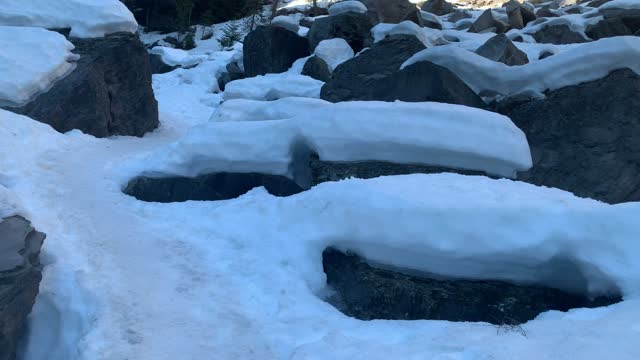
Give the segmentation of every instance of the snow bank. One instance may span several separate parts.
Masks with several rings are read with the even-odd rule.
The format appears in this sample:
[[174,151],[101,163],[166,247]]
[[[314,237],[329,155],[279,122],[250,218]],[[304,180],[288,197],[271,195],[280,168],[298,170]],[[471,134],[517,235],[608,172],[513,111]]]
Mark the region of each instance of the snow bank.
[[65,37],[57,33],[38,28],[0,26],[0,75],[0,105],[18,105],[27,102],[32,96],[49,88],[53,83],[73,70],[75,66],[70,61],[79,58],[70,51],[75,48]]
[[299,24],[294,17],[282,15],[276,17],[271,21],[271,25],[281,27],[295,33],[298,33],[300,26]]
[[225,101],[219,106],[211,117],[210,121],[258,121],[287,119],[305,113],[310,110],[313,110],[330,106],[332,104],[323,100],[310,98],[292,97],[285,98],[273,101],[264,101],[241,99],[237,99]]
[[333,16],[348,12],[365,13],[369,10],[367,8],[362,2],[355,0],[346,0],[334,4],[329,7],[328,11],[330,16]]
[[[239,172],[260,172],[290,176],[289,167],[293,145],[302,142],[317,152],[321,159],[328,161],[357,161],[374,160],[412,164],[421,164],[482,171],[500,176],[513,177],[515,172],[531,168],[531,157],[526,137],[508,118],[498,114],[456,105],[433,103],[348,102],[324,105],[318,100],[288,99],[274,105],[243,102],[223,107],[217,119],[231,115],[230,122],[213,122],[197,128],[181,140],[159,151],[142,163],[149,165],[146,172],[193,176],[205,173],[226,171]],[[282,118],[275,120],[236,122],[248,119],[237,114],[239,105],[247,105],[247,115],[256,120]]]
[[199,64],[209,57],[206,55],[191,55],[188,51],[166,47],[160,46],[152,48],[149,52],[152,54],[160,55],[164,63],[173,66],[178,66],[187,67]]
[[293,73],[282,73],[278,74],[269,74],[243,79],[233,81],[227,84],[225,88],[224,95],[224,100],[239,99],[268,100],[274,100],[289,97],[300,97],[319,98],[321,89],[323,82],[310,77]]
[[443,46],[427,49],[418,53],[404,63],[401,68],[426,60],[445,67],[452,71],[476,92],[485,96],[505,95],[509,96],[521,93],[541,93],[546,90],[553,90],[568,86],[603,78],[615,69],[629,68],[640,75],[640,63],[637,59],[640,55],[640,38],[631,36],[607,38],[573,47],[569,50],[542,60],[533,62],[520,66],[509,66],[486,59],[474,53],[452,46]]
[[314,52],[314,54],[326,62],[333,71],[339,64],[340,64],[354,57],[354,52],[350,45],[343,39],[339,38],[324,40],[319,43]]
[[101,37],[107,34],[121,31],[134,33],[137,29],[138,25],[134,17],[120,0],[58,0],[54,1],[48,0],[0,0],[0,25],[52,28],[71,28],[70,36],[87,38],[94,37]]

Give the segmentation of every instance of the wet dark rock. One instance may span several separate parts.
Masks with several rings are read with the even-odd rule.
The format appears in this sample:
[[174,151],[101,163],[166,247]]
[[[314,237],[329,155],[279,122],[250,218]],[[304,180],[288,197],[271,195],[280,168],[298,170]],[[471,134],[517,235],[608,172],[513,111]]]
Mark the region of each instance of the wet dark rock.
[[104,137],[116,135],[142,136],[146,133],[155,129],[159,124],[157,103],[151,85],[151,68],[148,54],[136,35],[125,33],[115,33],[102,38],[81,39],[76,37],[68,39],[76,46],[74,52],[80,55],[76,68],[68,75],[55,83],[51,89],[39,95],[23,107],[14,107],[9,110],[27,116],[50,125],[59,132],[66,132],[77,129],[97,137]]
[[451,4],[444,0],[429,0],[421,6],[421,10],[440,16],[444,15],[449,14],[455,11],[455,7]]
[[518,175],[520,180],[535,184],[567,190],[581,197],[587,197],[610,203],[640,201],[640,124],[637,120],[640,112],[640,76],[628,69],[614,71],[602,79],[560,89],[548,93],[545,99],[529,101],[514,101],[506,100],[497,106],[498,111],[508,116],[526,135],[532,151],[533,169]]
[[589,41],[583,35],[570,29],[568,25],[552,25],[546,26],[531,35],[535,38],[536,42],[541,43],[561,45],[565,44],[584,43]]
[[474,33],[482,33],[491,31],[497,33],[506,33],[511,28],[510,25],[503,22],[495,18],[492,10],[488,9],[489,10],[484,11],[480,17],[472,24],[468,31]]
[[243,58],[245,73],[247,77],[252,77],[269,73],[281,73],[287,71],[296,60],[310,55],[309,43],[307,39],[293,32],[277,26],[259,26],[245,37],[243,47]]
[[370,46],[372,42],[371,31],[373,24],[367,14],[363,14],[352,12],[347,12],[338,15],[325,17],[316,19],[310,29],[307,36],[309,40],[311,51],[315,50],[316,46],[322,41],[327,39],[340,38],[345,39],[356,53],[360,51],[364,48]]
[[42,267],[39,260],[39,254],[45,235],[34,230],[29,221],[19,216],[0,219],[0,360],[15,360],[17,345],[25,329],[27,316],[30,313],[38,293]]
[[490,39],[484,44],[476,50],[477,54],[491,60],[503,63],[510,66],[521,65],[527,64],[529,62],[526,54],[517,48],[505,34],[498,34]]
[[130,181],[123,192],[142,201],[166,203],[171,202],[181,202],[191,200],[224,200],[236,198],[246,193],[254,188],[264,186],[269,193],[276,196],[290,196],[304,190],[292,180],[284,176],[256,173],[229,173],[223,172],[198,176],[193,178],[185,177],[168,177],[162,178],[138,177]]
[[331,76],[331,70],[327,63],[323,60],[317,56],[313,56],[307,60],[302,70],[301,74],[304,75],[309,76],[317,80],[325,82],[329,80]]
[[590,308],[610,305],[621,301],[621,296],[600,297],[592,300],[585,296],[543,286],[518,285],[500,281],[476,281],[461,279],[439,279],[405,274],[400,272],[373,267],[356,255],[343,253],[330,247],[323,252],[323,265],[327,278],[327,282],[337,293],[327,300],[346,315],[362,320],[386,319],[393,320],[418,320],[423,319],[474,322],[486,322],[497,325],[515,326],[533,319],[541,313],[550,310],[567,311],[573,308]]

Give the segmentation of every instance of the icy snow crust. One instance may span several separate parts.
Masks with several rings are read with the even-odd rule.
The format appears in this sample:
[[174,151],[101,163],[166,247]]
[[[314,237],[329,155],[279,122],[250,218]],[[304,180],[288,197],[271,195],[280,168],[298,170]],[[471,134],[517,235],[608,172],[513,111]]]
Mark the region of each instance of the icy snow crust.
[[[288,168],[294,146],[301,142],[317,152],[321,159],[329,161],[354,161],[375,160],[399,163],[412,163],[484,171],[498,176],[513,177],[516,171],[528,170],[531,166],[531,156],[525,135],[508,118],[498,114],[464,106],[435,103],[422,103],[348,102],[333,104],[314,99],[297,99],[289,98],[272,104],[242,100],[236,104],[226,104],[218,118],[223,120],[231,113],[230,122],[218,122],[195,128],[186,138],[141,161],[149,167],[148,172],[193,176],[211,172],[250,172],[254,171],[291,176]],[[245,119],[238,115],[240,106],[253,117],[253,121],[237,123]]]
[[71,28],[70,36],[86,38],[97,37],[120,31],[134,33],[137,29],[138,25],[134,17],[124,4],[118,0],[0,0],[0,25],[35,27],[39,27],[52,29],[57,28]]
[[53,83],[73,70],[75,66],[71,61],[78,58],[71,51],[74,47],[66,38],[58,33],[38,28],[29,28],[0,26],[0,75],[0,105],[19,105],[25,103],[36,94],[48,89]]
[[607,38],[573,47],[571,51],[565,51],[545,59],[520,66],[508,66],[482,57],[472,52],[450,45],[432,48],[421,51],[405,62],[401,68],[426,60],[447,68],[453,72],[477,93],[488,96],[502,95],[507,96],[523,93],[541,93],[546,90],[553,90],[568,86],[603,78],[613,70],[628,68],[640,75],[640,38],[633,36]]

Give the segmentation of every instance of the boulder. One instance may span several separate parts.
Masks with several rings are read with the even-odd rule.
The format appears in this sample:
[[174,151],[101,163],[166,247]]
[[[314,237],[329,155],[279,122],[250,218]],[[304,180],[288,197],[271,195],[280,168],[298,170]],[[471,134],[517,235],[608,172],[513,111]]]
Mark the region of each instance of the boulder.
[[363,14],[354,12],[348,12],[337,15],[325,17],[316,19],[310,29],[307,36],[309,40],[310,48],[312,52],[321,41],[334,38],[341,38],[347,41],[352,48],[356,53],[372,44],[371,31],[373,25],[367,14]]
[[309,76],[317,80],[325,82],[329,80],[331,76],[331,70],[326,62],[317,56],[313,56],[307,60],[302,70],[301,74],[304,75]]
[[542,60],[549,57],[554,55],[554,53],[550,51],[546,50],[542,52],[539,57],[539,60]]
[[501,281],[456,279],[445,279],[416,274],[415,271],[407,273],[378,266],[374,267],[357,255],[350,253],[344,253],[329,247],[322,253],[323,265],[328,284],[336,292],[326,300],[347,315],[362,320],[386,319],[391,320],[418,320],[422,319],[473,322],[485,322],[497,325],[515,326],[533,319],[541,313],[551,310],[566,311],[575,308],[606,306],[623,300],[620,295],[604,296],[591,299],[587,296],[568,292],[544,286],[518,285]]
[[603,18],[604,19],[595,24],[588,26],[585,32],[589,38],[596,40],[609,37],[620,36],[640,35],[640,9],[604,9],[599,11]]
[[76,46],[74,51],[80,55],[76,68],[68,75],[54,84],[52,88],[41,94],[24,106],[9,108],[14,112],[19,113],[48,124],[58,131],[65,132],[76,129],[98,137],[118,135],[141,136],[159,126],[158,107],[151,85],[151,68],[148,54],[136,35],[128,33],[115,33],[102,38],[92,38],[88,39],[72,38],[68,39]]
[[477,54],[491,60],[503,63],[510,66],[527,64],[529,62],[526,54],[517,48],[505,34],[498,34],[490,39],[484,44],[476,50]]
[[525,133],[530,144],[534,165],[530,171],[519,174],[518,178],[534,184],[563,189],[582,197],[587,197],[610,203],[617,203],[640,200],[640,122],[636,121],[640,110],[640,76],[628,69],[615,70],[603,79],[567,87],[548,93],[545,99],[530,101],[504,101],[498,105],[497,110],[506,115]]
[[455,11],[455,9],[453,5],[449,3],[445,0],[429,0],[422,5],[421,10],[440,16],[444,15],[449,14]]
[[273,26],[259,26],[245,37],[243,49],[243,58],[245,73],[247,77],[252,77],[269,73],[281,73],[287,71],[296,60],[310,55],[309,43],[307,39],[281,27]]
[[368,9],[368,14],[374,24],[381,23],[399,23],[405,20],[413,14],[415,14],[416,9],[416,5],[407,0],[360,0]]
[[44,241],[45,235],[34,230],[29,221],[19,216],[8,217],[0,220],[0,360],[15,360],[17,345],[25,328],[27,317],[32,308],[39,290],[39,284],[42,277],[39,256],[40,249]]
[[583,35],[570,29],[568,25],[560,24],[562,25],[552,25],[546,26],[531,35],[533,36],[538,43],[553,44],[558,45],[580,43],[584,43],[589,41]]
[[472,17],[472,15],[469,11],[465,10],[457,10],[449,16],[448,19],[449,22],[455,23],[460,20],[473,18]]
[[536,14],[528,8],[524,6],[519,2],[515,0],[511,0],[505,4],[505,6],[509,20],[509,22],[512,28],[521,29],[529,23],[536,20]]
[[472,24],[468,31],[474,33],[481,33],[491,31],[497,33],[504,33],[511,29],[509,25],[495,18],[492,10],[488,9],[482,13],[480,17]]
[[551,10],[548,6],[546,6],[541,8],[536,12],[536,16],[539,18],[547,18],[558,17],[558,15]]
[[169,72],[174,70],[180,66],[172,66],[167,64],[162,60],[162,56],[157,54],[149,54],[150,66],[152,74],[161,74]]
[[419,23],[422,27],[426,27],[438,30],[442,30],[443,26],[443,24],[439,18],[435,15],[428,12],[422,11],[420,11]]
[[397,100],[413,102],[431,101],[466,105],[480,108],[484,108],[484,102],[454,74],[445,68],[426,61],[419,62],[400,70],[400,66],[413,55],[426,47],[413,35],[392,35],[375,44],[371,48],[352,59],[338,66],[334,71],[330,80],[322,87],[321,94],[322,99],[333,102],[361,100],[393,101]]
[[220,91],[224,91],[226,86],[229,82],[245,78],[245,74],[243,70],[239,66],[237,63],[233,62],[226,65],[226,71],[221,74],[218,79],[218,86]]

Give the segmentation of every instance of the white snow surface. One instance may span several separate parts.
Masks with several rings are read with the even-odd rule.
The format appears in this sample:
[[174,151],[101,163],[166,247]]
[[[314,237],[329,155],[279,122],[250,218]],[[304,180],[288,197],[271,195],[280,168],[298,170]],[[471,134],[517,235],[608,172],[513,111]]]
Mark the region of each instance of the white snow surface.
[[321,88],[324,82],[302,75],[291,72],[261,75],[252,78],[248,78],[232,81],[225,86],[224,100],[239,99],[268,100],[274,100],[289,97],[302,97],[319,98]]
[[426,60],[445,67],[452,71],[472,89],[483,96],[492,96],[499,95],[508,96],[523,93],[541,93],[546,90],[553,90],[568,86],[599,79],[604,77],[614,70],[628,68],[640,75],[640,64],[637,60],[640,55],[640,38],[632,36],[607,38],[573,47],[568,51],[562,52],[542,60],[533,62],[520,66],[508,66],[482,57],[472,52],[450,45],[432,48],[421,51],[405,62],[401,68]]
[[362,2],[355,0],[346,0],[335,3],[329,7],[328,11],[330,16],[333,16],[348,12],[365,13],[369,10],[367,8]]
[[640,9],[640,3],[636,0],[613,0],[611,1],[606,3],[597,8],[600,9],[610,9],[614,8],[625,9]]
[[0,0],[0,25],[50,28],[71,28],[71,36],[84,38],[99,37],[116,32],[129,32],[134,33],[137,29],[138,25],[134,17],[124,4],[118,0]]
[[74,46],[62,35],[58,33],[39,28],[27,27],[0,26],[0,74],[0,104],[20,105],[26,102],[36,94],[46,90],[57,80],[63,77],[74,69],[75,65],[70,61],[75,60],[79,57],[72,53]]
[[319,43],[314,51],[314,54],[326,62],[329,67],[333,70],[340,64],[354,57],[354,52],[350,45],[343,39],[339,38],[333,38],[335,39],[324,40]]
[[177,49],[166,47],[161,46],[157,46],[148,51],[152,54],[160,55],[164,63],[173,66],[181,66],[186,67],[196,65],[204,61],[209,56],[205,55],[195,55],[191,54],[187,51],[181,49]]
[[[353,161],[376,160],[398,163],[421,164],[482,171],[496,175],[511,177],[518,171],[528,170],[531,166],[531,156],[526,137],[508,118],[498,114],[464,106],[435,103],[346,102],[334,104],[315,99],[283,99],[274,104],[244,101],[223,108],[213,119],[218,121],[194,129],[187,137],[140,161],[148,166],[147,172],[191,176],[212,172],[244,172],[259,171],[272,174],[292,176],[289,166],[294,146],[302,141],[325,161]],[[247,117],[238,116],[240,106],[245,106]],[[219,122],[228,115],[232,122]],[[251,121],[238,124],[249,117]]]
[[271,25],[281,27],[295,33],[298,33],[300,26],[298,22],[295,18],[291,16],[281,15],[276,17],[271,21]]

